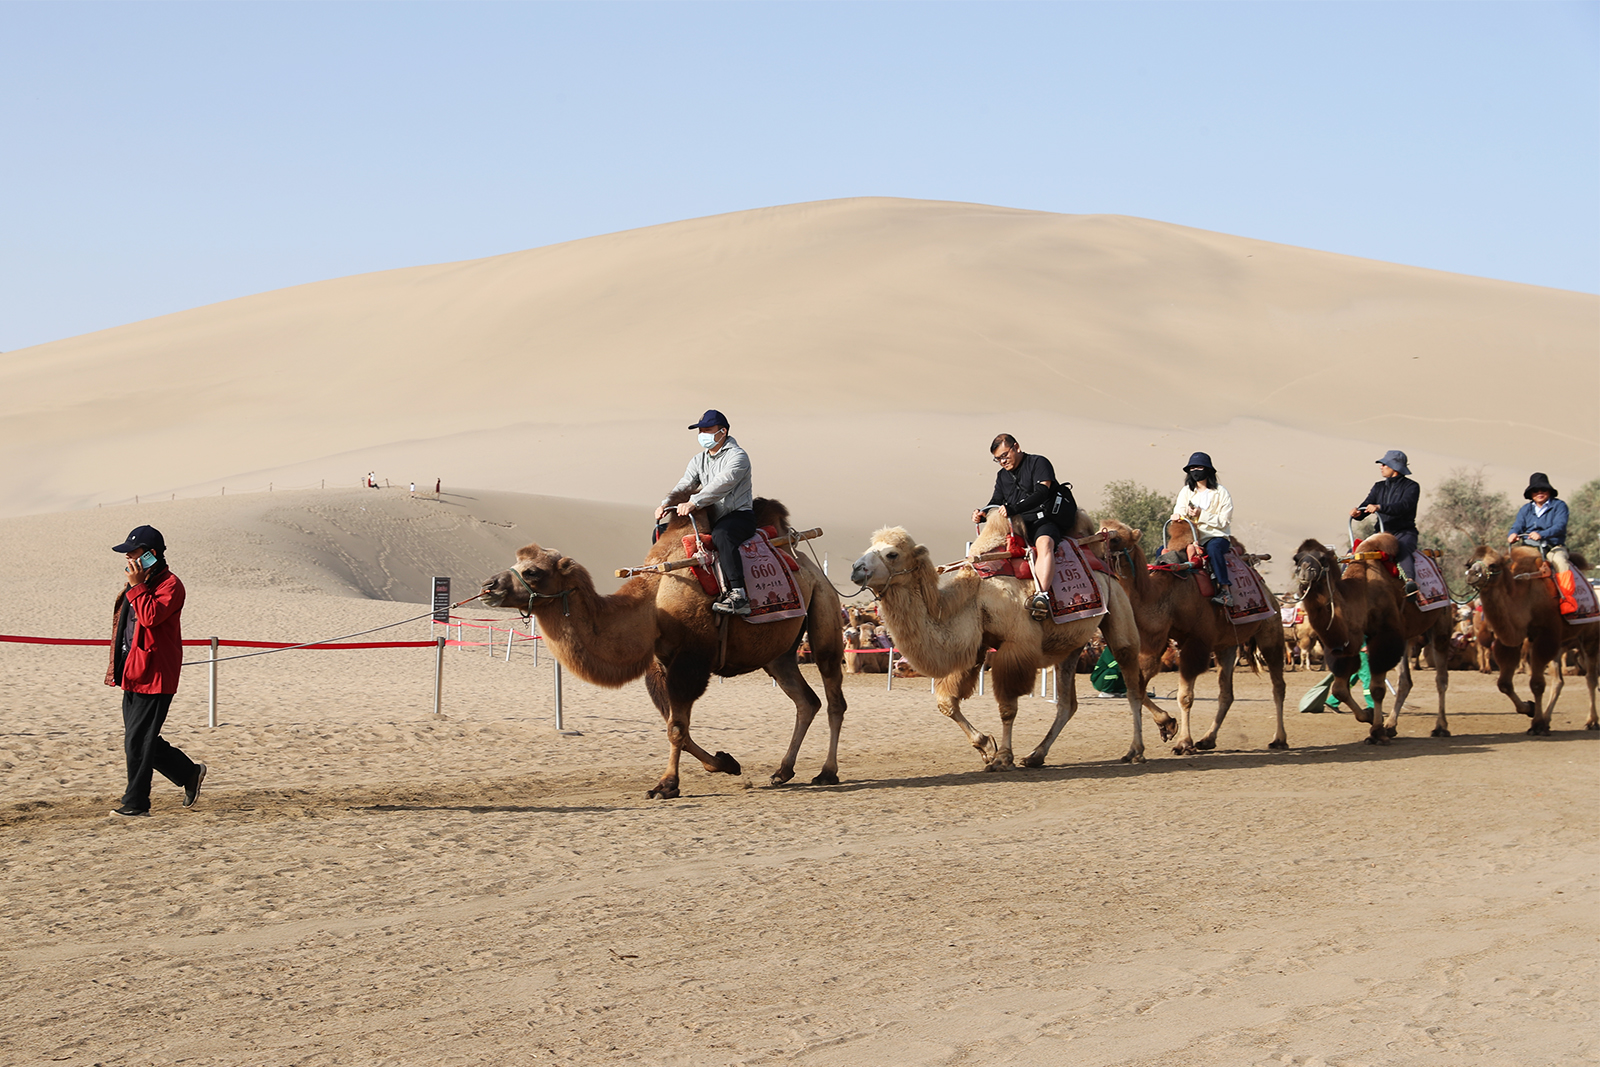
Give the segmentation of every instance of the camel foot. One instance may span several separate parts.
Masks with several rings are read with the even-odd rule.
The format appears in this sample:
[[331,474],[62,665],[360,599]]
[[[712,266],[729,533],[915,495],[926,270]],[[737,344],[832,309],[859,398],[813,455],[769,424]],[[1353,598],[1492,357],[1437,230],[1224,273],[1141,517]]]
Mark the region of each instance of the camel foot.
[[1356,721],[1367,724],[1373,723],[1373,714],[1371,708],[1362,708],[1354,713]]
[[972,742],[974,748],[983,760],[987,763],[998,755],[998,743],[988,736],[980,734],[978,738]]
[[784,766],[772,772],[770,781],[772,786],[781,786],[793,779],[795,771],[790,767]]
[[1548,723],[1541,723],[1536,720],[1528,729],[1527,734],[1541,736],[1550,734],[1551,730]]
[[1447,728],[1441,727],[1435,727],[1431,732],[1430,736],[1435,737],[1448,737],[1452,735]]
[[1160,732],[1162,742],[1171,741],[1177,734],[1176,720],[1170,720],[1166,723],[1157,723]]
[[1390,744],[1388,737],[1380,732],[1374,735],[1370,735],[1365,739],[1365,743],[1371,745],[1382,745],[1386,746]]
[[1585,730],[1592,731],[1600,730],[1600,722],[1594,721],[1590,721],[1585,724]]
[[1131,764],[1142,764],[1147,762],[1146,757],[1143,752],[1135,751],[1130,751],[1121,758],[1121,762]]
[[1036,752],[1028,754],[1021,762],[1022,766],[1028,768],[1038,768],[1044,766],[1045,762],[1045,755]]
[[1532,718],[1536,718],[1536,710],[1532,701],[1519,701],[1518,706],[1519,712],[1525,716]]
[[1195,743],[1196,749],[1204,751],[1210,751],[1215,749],[1216,743],[1214,738],[1204,737]]
[[817,785],[836,785],[840,784],[840,780],[836,770],[825,769],[812,779],[810,784]]
[[1269,749],[1280,750],[1287,750],[1290,746],[1286,740],[1275,740],[1269,743]]
[[1385,726],[1384,731],[1385,736],[1389,738],[1393,738],[1397,737],[1397,727]]
[[989,772],[1008,771],[1016,769],[1011,752],[997,752],[993,758],[986,762],[985,771]]
[[1190,755],[1197,754],[1197,749],[1192,741],[1187,741],[1174,746],[1173,751],[1175,755]]
[[648,791],[646,795],[647,799],[674,799],[679,797],[678,779],[674,778],[663,778],[655,787]]
[[719,751],[714,754],[715,765],[707,768],[710,773],[725,773],[735,776],[742,776],[742,767],[736,759],[726,752]]

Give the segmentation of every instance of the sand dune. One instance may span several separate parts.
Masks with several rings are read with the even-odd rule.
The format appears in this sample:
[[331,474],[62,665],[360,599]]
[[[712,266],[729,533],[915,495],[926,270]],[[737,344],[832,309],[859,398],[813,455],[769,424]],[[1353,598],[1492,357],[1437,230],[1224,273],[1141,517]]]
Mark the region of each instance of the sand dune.
[[[266,293],[0,356],[0,450],[7,514],[51,511],[103,502],[321,484],[353,485],[370,468],[387,477],[615,502],[651,503],[677,478],[693,444],[681,427],[708,405],[724,409],[755,459],[759,491],[784,499],[806,523],[833,527],[853,554],[876,524],[898,521],[946,553],[967,535],[964,515],[993,478],[983,447],[1001,429],[1051,457],[1091,505],[1104,482],[1125,477],[1168,488],[1191,450],[1211,451],[1237,501],[1243,537],[1283,547],[1311,534],[1331,539],[1374,477],[1373,459],[1392,446],[1407,450],[1424,485],[1458,466],[1485,466],[1496,487],[1515,492],[1534,468],[1569,486],[1594,476],[1600,421],[1600,298],[1366,261],[1131,218],[1057,215],[965,204],[858,198],[685,221],[475,261],[390,271]],[[1556,412],[1547,403],[1551,386],[1584,402]]]

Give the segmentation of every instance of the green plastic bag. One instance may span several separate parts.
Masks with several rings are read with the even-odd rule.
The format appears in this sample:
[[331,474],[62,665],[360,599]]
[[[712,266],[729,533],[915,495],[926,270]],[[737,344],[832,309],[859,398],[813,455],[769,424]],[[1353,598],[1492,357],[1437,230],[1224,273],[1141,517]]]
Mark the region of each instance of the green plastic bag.
[[1103,651],[1090,673],[1091,684],[1096,691],[1114,695],[1123,695],[1128,691],[1119,666],[1108,647]]

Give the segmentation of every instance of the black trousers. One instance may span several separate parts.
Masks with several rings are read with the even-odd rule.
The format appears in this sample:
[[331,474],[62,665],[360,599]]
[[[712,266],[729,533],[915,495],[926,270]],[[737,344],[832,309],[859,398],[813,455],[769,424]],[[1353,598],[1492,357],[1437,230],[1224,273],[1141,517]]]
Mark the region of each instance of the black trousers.
[[1399,558],[1395,561],[1398,567],[1408,580],[1415,580],[1415,568],[1413,557],[1417,547],[1418,532],[1414,530],[1400,531],[1393,534],[1399,544]]
[[125,806],[140,810],[149,810],[153,772],[158,771],[175,784],[186,787],[197,771],[197,765],[180,750],[161,737],[160,732],[168,714],[174,694],[143,694],[124,691],[123,710],[128,785],[121,801]]
[[757,525],[752,510],[742,510],[729,513],[714,523],[711,532],[711,537],[723,575],[725,589],[744,588],[744,577],[738,547],[756,533]]

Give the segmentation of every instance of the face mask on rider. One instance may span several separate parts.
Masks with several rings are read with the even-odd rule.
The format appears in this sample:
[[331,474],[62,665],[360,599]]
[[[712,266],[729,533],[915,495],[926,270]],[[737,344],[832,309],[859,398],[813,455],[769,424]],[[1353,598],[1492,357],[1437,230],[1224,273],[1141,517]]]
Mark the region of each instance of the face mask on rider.
[[701,447],[705,449],[712,448],[716,442],[716,438],[714,433],[699,432],[698,437],[698,442]]

